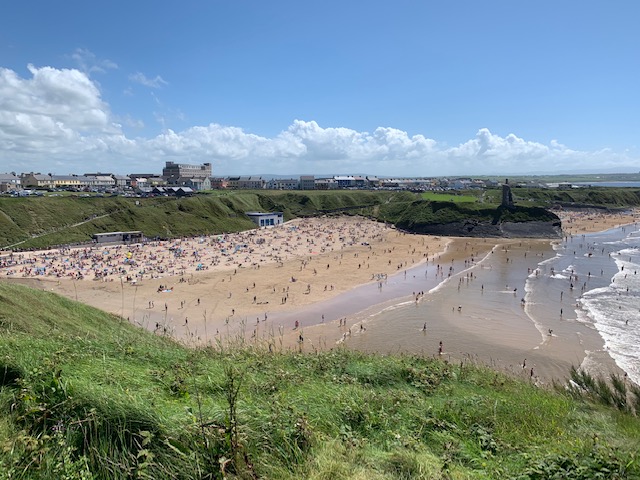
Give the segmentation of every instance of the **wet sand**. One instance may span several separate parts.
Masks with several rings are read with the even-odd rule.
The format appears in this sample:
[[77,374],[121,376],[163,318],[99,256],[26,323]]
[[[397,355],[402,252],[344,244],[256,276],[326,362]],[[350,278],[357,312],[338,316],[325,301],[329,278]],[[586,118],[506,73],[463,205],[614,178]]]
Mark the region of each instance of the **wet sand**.
[[[533,298],[524,290],[527,276],[534,275],[538,262],[555,255],[548,242],[527,240],[502,243],[474,265],[466,269],[460,263],[455,274],[416,302],[406,298],[382,309],[374,308],[355,317],[346,329],[335,324],[330,327],[319,326],[305,331],[305,338],[322,345],[343,342],[351,348],[384,353],[402,352],[417,353],[453,361],[470,360],[512,373],[542,384],[549,384],[552,380],[565,378],[571,366],[579,366],[586,362],[588,351],[591,368],[601,373],[620,372],[613,361],[603,349],[603,341],[593,327],[577,321],[571,298],[566,293],[563,300]],[[564,309],[562,316],[558,312],[563,305]],[[438,353],[442,341],[442,354]],[[540,271],[539,275],[550,274]]]

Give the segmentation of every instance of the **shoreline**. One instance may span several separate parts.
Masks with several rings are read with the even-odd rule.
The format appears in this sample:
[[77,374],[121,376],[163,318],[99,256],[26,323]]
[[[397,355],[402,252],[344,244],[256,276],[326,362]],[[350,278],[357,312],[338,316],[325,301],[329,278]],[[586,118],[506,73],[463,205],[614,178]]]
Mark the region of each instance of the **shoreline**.
[[[440,289],[450,262],[456,266],[448,282],[480,264],[501,246],[537,242],[552,244],[550,240],[467,238],[448,238],[407,234],[379,224],[371,225],[368,220],[339,217],[285,224],[282,229],[243,232],[243,240],[252,237],[254,252],[244,251],[242,265],[219,261],[204,271],[174,268],[182,274],[143,279],[137,282],[76,280],[65,278],[12,278],[8,280],[55,292],[121,316],[146,329],[170,335],[186,344],[206,344],[242,334],[245,341],[257,341],[267,338],[277,347],[294,349],[333,348],[348,329],[358,328],[386,309],[393,309],[402,304],[432,306],[435,302],[426,295],[416,296],[416,288],[404,272],[425,269],[431,277],[440,263],[443,271],[434,289]],[[436,332],[443,338],[465,337],[466,341],[459,344],[486,349],[491,355],[482,362],[521,374],[514,360],[526,354],[536,366],[537,374],[545,383],[558,376],[568,376],[568,366],[575,364],[576,352],[582,349],[584,355],[580,363],[591,362],[594,357],[609,370],[619,371],[610,356],[597,347],[600,335],[570,339],[572,348],[562,348],[561,341],[547,342],[541,330],[532,323],[516,327],[514,336],[497,341],[481,339],[477,322],[461,323],[458,316],[443,323],[425,345],[423,355],[437,355]],[[378,284],[384,279],[383,291],[393,283],[401,294],[372,305],[371,292],[366,307],[347,315],[334,315],[331,305],[341,298],[357,297],[359,289]],[[597,216],[599,231],[638,221],[638,210],[629,215]],[[596,225],[591,215],[579,215],[569,221],[574,237]],[[473,350],[446,349],[447,359],[480,358]],[[277,248],[288,257],[274,260],[267,250]],[[441,295],[448,303],[442,306],[443,313],[457,306]],[[308,340],[302,348],[298,341],[301,330]],[[397,342],[389,338],[389,349],[398,350]],[[348,348],[359,348],[350,338],[345,344]],[[299,330],[295,329],[294,316],[301,317]],[[347,242],[337,241],[340,234],[342,239],[351,234]],[[172,243],[187,246],[184,239]],[[409,336],[417,337],[422,334],[417,330]],[[126,255],[125,248],[119,248],[119,254]],[[261,243],[257,243],[257,238],[269,238]],[[311,339],[319,338],[312,348]]]

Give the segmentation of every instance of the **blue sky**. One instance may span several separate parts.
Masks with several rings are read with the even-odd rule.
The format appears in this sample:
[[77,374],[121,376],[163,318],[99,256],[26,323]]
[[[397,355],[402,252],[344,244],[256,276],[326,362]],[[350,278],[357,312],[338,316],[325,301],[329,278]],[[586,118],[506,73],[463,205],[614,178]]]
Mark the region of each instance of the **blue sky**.
[[249,174],[362,173],[391,176],[415,176],[640,171],[640,93],[640,1],[488,1],[303,2],[297,1],[59,2],[25,0],[4,6],[0,15],[0,171],[40,171],[60,174],[105,171],[120,173],[160,172],[165,161],[188,163],[212,162],[215,175]]

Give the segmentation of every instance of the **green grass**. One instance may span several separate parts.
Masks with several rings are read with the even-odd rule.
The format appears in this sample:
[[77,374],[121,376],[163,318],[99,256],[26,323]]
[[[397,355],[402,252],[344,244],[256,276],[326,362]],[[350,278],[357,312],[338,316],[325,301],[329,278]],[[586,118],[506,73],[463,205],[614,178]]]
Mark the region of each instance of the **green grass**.
[[[517,205],[526,206],[535,206],[549,208],[556,206],[569,207],[590,207],[605,208],[617,210],[632,207],[640,206],[640,188],[622,188],[592,187],[588,188],[566,189],[512,188],[512,194]],[[500,202],[501,193],[499,189],[487,191],[485,197],[488,201]]]
[[411,193],[383,192],[309,192],[231,191],[197,195],[192,197],[179,199],[168,197],[138,198],[112,197],[40,197],[0,198],[0,247],[7,247],[13,245],[17,248],[42,248],[58,245],[89,242],[94,233],[114,231],[141,230],[147,238],[161,237],[166,238],[241,231],[256,227],[246,215],[246,211],[283,211],[286,220],[302,216],[313,216],[325,214],[344,213],[373,215],[374,209],[387,202],[415,198]]
[[637,447],[640,439],[640,423],[631,411],[623,412],[571,394],[544,390],[477,365],[447,362],[418,356],[381,356],[340,349],[311,354],[282,351],[269,352],[265,345],[237,345],[191,349],[133,327],[111,315],[46,292],[0,282],[0,430],[0,479],[91,478],[152,478],[156,479],[207,478],[226,478],[313,479],[349,479],[448,478],[453,479],[640,478]]
[[94,233],[114,231],[141,230],[147,238],[170,238],[241,231],[255,228],[245,211],[283,211],[285,220],[301,217],[340,214],[361,215],[393,224],[405,230],[418,232],[433,231],[433,226],[465,221],[499,223],[497,222],[557,221],[556,217],[543,210],[554,206],[577,207],[593,206],[601,208],[621,209],[640,205],[640,189],[626,188],[591,188],[567,190],[512,188],[516,204],[516,210],[500,209],[501,189],[490,189],[480,192],[441,193],[435,192],[415,193],[388,191],[272,191],[268,190],[224,191],[213,191],[182,199],[167,197],[144,198],[63,196],[59,197],[26,197],[14,198],[0,197],[0,247],[17,249],[44,248],[59,245],[90,242]]
[[478,202],[478,196],[469,194],[448,193],[430,192],[425,192],[421,193],[422,200],[435,201],[447,202],[460,203],[469,203]]

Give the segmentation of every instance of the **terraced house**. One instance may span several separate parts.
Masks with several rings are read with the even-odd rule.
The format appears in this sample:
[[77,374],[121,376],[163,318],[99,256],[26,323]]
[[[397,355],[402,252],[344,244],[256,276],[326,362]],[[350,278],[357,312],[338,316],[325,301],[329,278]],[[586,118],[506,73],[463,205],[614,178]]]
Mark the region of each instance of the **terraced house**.
[[0,192],[6,192],[18,190],[21,188],[21,181],[20,177],[13,173],[6,173],[4,174],[0,174]]

